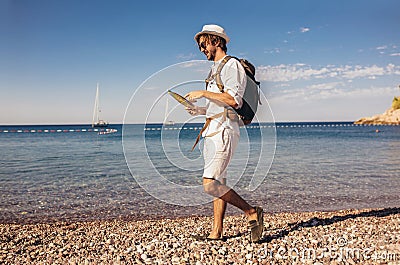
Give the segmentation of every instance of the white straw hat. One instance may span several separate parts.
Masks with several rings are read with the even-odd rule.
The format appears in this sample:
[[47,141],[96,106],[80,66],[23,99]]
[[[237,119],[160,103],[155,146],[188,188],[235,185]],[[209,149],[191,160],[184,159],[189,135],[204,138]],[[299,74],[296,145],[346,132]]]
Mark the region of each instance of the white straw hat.
[[194,37],[195,41],[198,42],[198,39],[201,34],[210,34],[219,36],[225,39],[226,41],[226,43],[228,43],[230,39],[229,38],[226,34],[224,29],[220,26],[211,24],[209,25],[204,25],[201,32],[198,32]]

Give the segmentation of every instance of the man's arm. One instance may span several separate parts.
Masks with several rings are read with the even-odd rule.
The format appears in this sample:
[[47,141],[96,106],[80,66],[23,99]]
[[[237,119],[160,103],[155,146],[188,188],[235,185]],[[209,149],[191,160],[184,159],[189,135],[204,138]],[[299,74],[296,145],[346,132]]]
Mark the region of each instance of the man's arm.
[[198,90],[196,91],[192,91],[185,95],[185,97],[189,100],[193,100],[198,99],[203,97],[221,104],[227,105],[234,108],[238,107],[237,103],[231,95],[225,92],[221,93],[209,92],[211,91],[203,90]]

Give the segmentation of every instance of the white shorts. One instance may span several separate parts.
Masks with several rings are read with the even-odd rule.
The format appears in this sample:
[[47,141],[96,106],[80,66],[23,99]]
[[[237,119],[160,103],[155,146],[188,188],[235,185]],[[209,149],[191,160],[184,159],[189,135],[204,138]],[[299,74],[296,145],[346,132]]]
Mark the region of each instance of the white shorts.
[[225,179],[227,174],[227,168],[231,160],[237,145],[239,141],[239,136],[233,130],[224,128],[222,131],[213,136],[204,138],[204,143],[203,154],[205,163],[204,168],[203,178],[213,179],[220,180]]

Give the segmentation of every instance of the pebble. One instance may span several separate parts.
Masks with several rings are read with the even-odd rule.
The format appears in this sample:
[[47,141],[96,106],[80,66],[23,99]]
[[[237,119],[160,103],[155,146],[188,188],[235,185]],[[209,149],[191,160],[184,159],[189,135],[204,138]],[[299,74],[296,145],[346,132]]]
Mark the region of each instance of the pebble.
[[[340,248],[368,250],[380,253],[391,253],[400,258],[400,208],[383,209],[344,210],[329,212],[265,213],[264,219],[267,226],[261,243],[250,243],[246,219],[242,216],[227,216],[224,224],[226,241],[195,241],[191,234],[203,234],[210,230],[212,225],[212,217],[191,217],[175,219],[136,221],[109,220],[73,223],[60,222],[37,224],[0,224],[0,264],[175,264],[194,264],[198,265],[217,264],[374,264],[374,260],[355,256],[340,256]],[[301,254],[313,250],[317,252],[314,257],[301,256]],[[328,252],[322,253],[317,251],[325,248],[336,249],[336,253]],[[395,264],[400,260],[380,260],[385,264]]]

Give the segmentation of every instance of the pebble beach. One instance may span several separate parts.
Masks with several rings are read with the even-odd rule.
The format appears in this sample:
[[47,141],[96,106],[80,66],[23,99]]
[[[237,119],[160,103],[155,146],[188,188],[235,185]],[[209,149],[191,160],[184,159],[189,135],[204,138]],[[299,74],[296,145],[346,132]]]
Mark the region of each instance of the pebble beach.
[[0,264],[7,264],[374,264],[400,264],[400,208],[345,210],[325,212],[275,213],[264,213],[265,229],[262,240],[257,243],[250,243],[246,217],[239,215],[227,216],[225,220],[224,241],[198,241],[192,235],[206,235],[211,228],[212,217],[206,216],[151,220],[111,220],[80,222],[58,222],[27,224],[0,224]]

